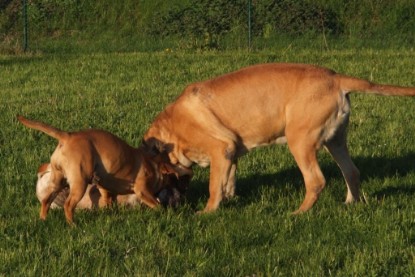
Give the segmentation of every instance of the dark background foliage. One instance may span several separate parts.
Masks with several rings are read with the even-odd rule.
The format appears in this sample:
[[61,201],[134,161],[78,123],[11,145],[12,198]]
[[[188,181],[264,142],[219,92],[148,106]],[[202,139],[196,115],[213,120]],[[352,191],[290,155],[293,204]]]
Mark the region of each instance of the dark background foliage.
[[[142,50],[147,48],[162,49],[167,46],[182,48],[238,48],[246,46],[246,40],[249,32],[258,47],[263,44],[269,46],[275,45],[275,41],[303,38],[346,39],[352,43],[363,40],[382,42],[386,36],[394,43],[411,46],[415,41],[415,0],[384,1],[380,0],[300,0],[252,0],[250,7],[250,29],[248,29],[248,0],[177,0],[165,1],[159,0],[121,1],[99,0],[95,1],[67,0],[27,0],[29,34],[32,43],[36,41],[64,38],[73,38],[86,44],[99,41],[103,45],[114,45],[113,49],[118,49],[122,43],[131,45],[130,49]],[[23,31],[22,0],[2,0],[0,4],[0,51],[19,46]],[[43,41],[38,47],[42,49]]]

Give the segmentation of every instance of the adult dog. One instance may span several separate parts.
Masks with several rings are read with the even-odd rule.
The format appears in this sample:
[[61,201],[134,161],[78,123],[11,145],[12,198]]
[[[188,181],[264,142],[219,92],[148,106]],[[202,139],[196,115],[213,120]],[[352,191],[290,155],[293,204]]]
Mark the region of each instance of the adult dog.
[[172,165],[188,167],[195,163],[203,167],[210,165],[209,190],[210,195],[204,212],[209,212],[217,209],[223,197],[230,197],[234,195],[235,176],[237,159],[242,155],[255,147],[286,142],[302,173],[306,189],[304,201],[295,213],[305,212],[314,205],[325,185],[325,179],[318,164],[316,153],[323,146],[328,150],[340,168],[347,184],[346,204],[359,199],[360,176],[358,170],[351,160],[346,144],[346,128],[349,120],[350,106],[348,94],[353,91],[386,95],[415,96],[415,89],[388,85],[378,85],[368,81],[339,74],[331,70],[311,65],[297,64],[263,64],[249,67],[209,80],[189,85],[175,102],[166,107],[156,118],[144,136],[143,144],[148,151],[167,153]]
[[105,206],[110,203],[114,195],[122,195],[135,193],[138,199],[150,208],[155,208],[160,204],[154,196],[164,188],[168,182],[163,181],[163,177],[172,173],[172,167],[157,157],[152,159],[146,157],[144,152],[140,149],[132,147],[116,136],[106,131],[93,129],[77,132],[65,132],[43,123],[26,119],[22,116],[18,116],[18,120],[27,127],[41,131],[58,140],[58,145],[51,157],[51,172],[48,189],[41,203],[40,219],[45,220],[50,206],[58,192],[62,190],[66,180],[69,187],[69,194],[64,205],[65,218],[69,224],[73,224],[73,212],[78,202],[82,199],[89,184],[97,184],[101,195],[100,206]]

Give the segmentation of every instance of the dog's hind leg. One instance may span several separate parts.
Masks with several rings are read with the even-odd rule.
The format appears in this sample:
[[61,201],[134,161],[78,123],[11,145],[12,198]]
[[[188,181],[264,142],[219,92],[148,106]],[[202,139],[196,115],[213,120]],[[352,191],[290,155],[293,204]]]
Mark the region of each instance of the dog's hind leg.
[[70,187],[70,191],[67,199],[64,205],[64,210],[66,219],[68,223],[72,225],[73,223],[73,214],[76,206],[85,194],[88,183],[87,179],[83,178],[82,176],[76,177],[69,176],[68,179],[67,178]]
[[321,192],[325,186],[325,180],[317,160],[317,151],[319,147],[318,143],[316,143],[316,136],[313,137],[310,133],[306,133],[310,136],[298,136],[299,132],[294,132],[292,138],[287,132],[288,145],[292,154],[294,157],[300,169],[304,179],[306,190],[306,194],[302,204],[294,213],[295,214],[305,212],[311,208],[318,199]]
[[107,190],[102,187],[98,185],[98,187],[97,185],[100,195],[100,197],[98,202],[98,206],[101,208],[103,208],[111,206],[114,202],[116,198],[116,195],[114,195]]
[[[92,207],[97,206],[101,208],[110,207],[108,206],[112,205],[116,198],[116,196],[111,193],[100,184],[101,180],[98,175],[95,172],[92,179],[92,188],[90,191],[90,197],[92,201]],[[92,197],[92,193],[96,192],[97,189],[99,193],[99,196],[97,200]]]
[[48,183],[46,196],[42,199],[41,203],[40,218],[41,220],[45,220],[49,209],[52,203],[55,199],[58,194],[63,188],[63,181],[64,177],[62,173],[61,172],[56,170],[52,170],[51,173]]
[[360,175],[359,171],[353,162],[349,154],[346,142],[346,133],[345,128],[340,128],[332,139],[325,143],[326,148],[338,165],[341,170],[347,185],[347,195],[345,203],[349,203],[354,202],[359,200],[360,179]]

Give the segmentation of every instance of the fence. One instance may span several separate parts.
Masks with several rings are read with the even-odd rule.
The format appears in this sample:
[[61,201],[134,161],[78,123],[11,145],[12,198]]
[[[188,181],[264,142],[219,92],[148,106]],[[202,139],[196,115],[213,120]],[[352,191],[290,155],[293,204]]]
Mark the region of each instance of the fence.
[[321,37],[361,39],[390,37],[394,40],[410,45],[415,43],[415,0],[380,1],[372,0],[253,0],[173,0],[169,1],[155,0],[136,1],[132,0],[117,1],[103,0],[94,1],[68,0],[55,1],[47,0],[5,0],[0,6],[0,51],[6,47],[15,45],[10,41],[20,41],[21,49],[26,50],[36,47],[41,48],[52,40],[70,38],[64,42],[82,39],[91,43],[114,44],[114,49],[127,43],[130,48],[155,50],[165,47],[188,48],[198,49],[203,48],[258,48],[264,42],[274,43],[276,38]]

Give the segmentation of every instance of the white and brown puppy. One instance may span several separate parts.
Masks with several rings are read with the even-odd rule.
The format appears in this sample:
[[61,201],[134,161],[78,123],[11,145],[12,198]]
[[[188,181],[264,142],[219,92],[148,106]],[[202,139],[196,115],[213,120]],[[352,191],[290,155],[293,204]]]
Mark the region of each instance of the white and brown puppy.
[[[38,168],[37,177],[38,177],[36,185],[36,195],[38,199],[41,203],[49,196],[49,186],[52,184],[49,182],[52,168],[50,163],[44,163]],[[89,184],[84,195],[80,201],[76,204],[76,209],[91,209],[98,208],[100,203],[101,195],[97,184]],[[69,195],[69,187],[65,180],[63,180],[62,190],[58,192],[50,207],[51,208],[62,208],[66,200]],[[141,203],[135,194],[128,194],[126,195],[117,195],[113,201],[120,205],[123,205],[132,207],[137,205]]]
[[269,144],[286,142],[302,173],[306,189],[305,199],[296,212],[303,212],[309,210],[318,198],[325,185],[325,179],[318,164],[316,153],[323,146],[328,150],[342,171],[347,185],[347,203],[359,200],[360,173],[350,158],[346,144],[346,127],[348,123],[350,110],[349,93],[353,91],[385,95],[415,96],[415,89],[388,85],[378,85],[368,81],[339,74],[331,70],[311,65],[297,64],[262,64],[249,67],[209,80],[189,85],[175,102],[166,107],[157,117],[144,136],[144,145],[148,151],[167,153],[172,164],[190,168],[195,163],[203,167],[210,165],[209,190],[210,196],[204,211],[209,212],[217,209],[223,197],[233,196],[237,158],[253,148]]
[[[144,204],[151,208],[156,208],[159,204],[155,195],[168,185],[169,180],[163,180],[164,176],[169,176],[171,167],[165,164],[159,159],[160,155],[151,159],[144,154],[142,150],[132,147],[116,136],[106,131],[93,129],[76,132],[66,132],[40,122],[30,120],[18,115],[18,120],[26,126],[43,132],[59,141],[58,145],[51,157],[51,170],[49,184],[44,198],[41,203],[40,219],[45,220],[48,210],[58,192],[62,190],[65,182],[69,185],[69,194],[64,205],[65,216],[68,223],[73,223],[73,213],[76,206],[85,194],[89,184],[97,184],[101,195],[99,207],[110,204],[114,195],[123,195],[135,193],[138,199]],[[186,173],[190,172],[182,169]]]
[[[183,201],[183,197],[188,187],[190,180],[189,175],[177,178],[175,174],[170,173],[164,176],[163,180],[167,181],[166,185],[157,195],[158,202],[165,207],[177,207]],[[37,177],[38,177],[36,185],[36,195],[39,201],[41,202],[47,198],[50,184],[51,168],[50,163],[44,163],[38,168]],[[84,195],[76,206],[76,209],[91,209],[98,208],[100,203],[101,195],[97,184],[89,184]],[[115,199],[111,199],[117,204],[123,206],[134,207],[142,202],[137,198],[136,194],[128,194],[126,195],[116,195]],[[57,195],[49,208],[62,208],[69,194],[69,187],[65,180],[64,181],[63,188]]]

